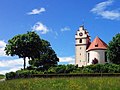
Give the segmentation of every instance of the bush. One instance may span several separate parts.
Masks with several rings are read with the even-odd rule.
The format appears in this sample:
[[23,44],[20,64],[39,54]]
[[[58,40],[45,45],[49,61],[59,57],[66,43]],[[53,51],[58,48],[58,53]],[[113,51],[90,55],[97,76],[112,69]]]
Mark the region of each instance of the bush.
[[2,74],[0,74],[0,79],[3,79],[5,76]]
[[48,73],[54,73],[58,74],[63,73],[69,73],[75,71],[78,67],[74,65],[59,65],[55,67],[51,67],[48,69]]
[[105,64],[98,64],[86,66],[83,68],[83,72],[86,73],[120,73],[120,65],[112,64],[107,64],[109,63]]
[[14,72],[8,72],[10,73],[6,73],[6,78],[7,80],[11,79],[15,79],[16,73]]
[[12,72],[6,73],[6,78],[7,80],[19,78],[27,78],[32,77],[33,74],[45,74],[43,72],[39,72],[34,70],[19,70],[15,72]]
[[41,69],[40,68],[38,69],[31,70],[31,67],[30,69],[29,67],[30,70],[19,70],[15,72],[6,73],[6,79],[10,80],[8,79],[23,78],[28,78],[34,76],[32,75],[37,75],[39,74],[45,76],[42,74],[53,74],[54,77],[54,75],[65,74],[76,74],[93,73],[91,74],[96,73],[120,73],[120,65],[112,64],[108,63],[110,64],[106,63],[108,64],[95,64],[83,67],[79,67],[74,65],[60,65],[52,67],[51,66],[48,70],[44,70],[44,71]]

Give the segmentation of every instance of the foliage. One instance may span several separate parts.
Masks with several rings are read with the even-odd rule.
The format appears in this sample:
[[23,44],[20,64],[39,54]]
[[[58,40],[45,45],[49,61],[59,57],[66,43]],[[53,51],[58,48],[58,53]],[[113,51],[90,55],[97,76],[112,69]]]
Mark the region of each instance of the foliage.
[[92,61],[92,64],[98,64],[98,61],[95,57]]
[[19,70],[15,72],[12,72],[6,73],[6,78],[7,80],[19,78],[29,78],[33,75],[31,74],[44,74],[44,73],[39,71],[39,72],[35,70]]
[[1,74],[0,75],[0,79],[3,79],[5,76]]
[[107,50],[107,55],[109,59],[112,63],[119,64],[120,64],[120,33],[119,33],[114,37],[113,38],[111,42],[110,40]]
[[76,74],[74,75],[81,74],[89,73],[87,74],[92,73],[120,73],[120,65],[113,64],[109,64],[107,63],[105,64],[95,64],[83,67],[79,67],[74,65],[60,65],[52,67],[51,67],[47,70],[41,69],[37,69],[37,68],[32,70],[28,69],[30,70],[19,70],[15,72],[11,72],[6,74],[6,78],[8,79],[23,78],[28,78],[32,76],[34,74],[52,74],[56,75],[61,74]]
[[34,66],[35,67],[40,68],[38,67],[43,67],[44,69],[48,69],[49,67],[57,65],[57,63],[59,60],[56,54],[55,55],[55,51],[52,48],[49,42],[45,40],[41,39],[40,39],[39,35],[38,35],[34,32],[27,32],[26,34],[22,34],[14,36],[13,38],[8,41],[8,43],[5,48],[6,54],[9,55],[13,56],[16,55],[20,57],[18,58],[23,58],[24,60],[24,70],[25,68],[26,63],[25,60],[27,56],[29,59],[29,63],[33,69]]
[[59,65],[55,67],[51,67],[48,69],[48,73],[54,73],[58,74],[61,73],[69,73],[73,72],[74,69],[74,72],[77,68],[77,66],[69,64],[70,65]]
[[4,82],[0,83],[0,90],[120,90],[120,84],[119,86],[120,80],[120,78],[118,77],[77,77],[73,78],[71,77],[69,78],[36,78],[24,79],[8,80]]
[[43,67],[46,71],[49,67],[57,65],[57,63],[59,60],[56,54],[55,53],[55,52],[52,48],[49,42],[45,40],[42,40],[42,44],[41,42],[42,46],[40,47],[42,47],[39,54],[36,56],[40,56],[36,58],[29,61],[29,64],[32,66],[38,67],[36,68]]
[[14,72],[8,72],[10,73],[6,73],[6,78],[7,80],[11,79],[15,79],[16,73]]
[[97,64],[93,65],[90,65],[83,68],[83,72],[86,73],[120,73],[120,65],[112,64]]
[[7,46],[6,44],[5,50],[7,55],[15,56],[16,55],[20,57],[18,58],[23,58],[24,60],[24,70],[25,68],[25,64],[26,66],[25,60],[27,56],[30,60],[31,57],[32,59],[36,57],[36,56],[39,52],[39,51],[41,48],[41,40],[39,36],[34,32],[28,32],[25,34],[20,34],[15,36],[11,39],[9,40]]
[[71,65],[57,65],[59,66],[51,67],[47,70],[41,70],[43,69],[39,70],[41,69],[37,70],[39,69],[30,70],[32,68],[29,68],[29,70],[23,70],[19,70],[15,72],[12,72],[6,73],[6,79],[10,79],[23,78],[28,78],[32,76],[32,74],[55,74],[68,73],[72,73],[74,70],[74,73],[76,69],[77,71],[77,66]]

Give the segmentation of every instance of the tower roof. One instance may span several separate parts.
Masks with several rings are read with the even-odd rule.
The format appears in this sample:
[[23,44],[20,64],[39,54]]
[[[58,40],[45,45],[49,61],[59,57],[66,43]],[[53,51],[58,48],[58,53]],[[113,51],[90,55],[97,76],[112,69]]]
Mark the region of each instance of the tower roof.
[[107,44],[98,37],[96,37],[92,43],[90,45],[87,50],[88,51],[92,50],[96,50],[107,49]]

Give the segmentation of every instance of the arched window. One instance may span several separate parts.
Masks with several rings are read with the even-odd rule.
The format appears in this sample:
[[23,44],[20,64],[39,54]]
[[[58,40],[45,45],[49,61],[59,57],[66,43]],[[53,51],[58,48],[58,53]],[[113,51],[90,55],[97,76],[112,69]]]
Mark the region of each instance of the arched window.
[[105,52],[105,62],[107,62],[107,52]]
[[90,53],[88,53],[88,62],[89,64]]
[[79,43],[82,43],[82,39],[81,40],[80,38]]

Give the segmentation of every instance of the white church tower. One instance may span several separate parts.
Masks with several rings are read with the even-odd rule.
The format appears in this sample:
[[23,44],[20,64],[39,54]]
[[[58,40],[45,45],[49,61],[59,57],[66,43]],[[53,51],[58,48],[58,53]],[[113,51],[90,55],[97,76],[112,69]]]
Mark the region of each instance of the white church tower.
[[90,42],[90,38],[89,34],[85,28],[84,30],[84,26],[80,26],[80,27],[75,36],[75,51],[76,49],[75,53],[76,51],[75,56],[75,64],[79,66],[77,67],[80,67],[93,64],[103,64],[108,63],[109,59],[108,61],[106,54],[107,44],[98,37],[97,37],[92,41],[94,42]]
[[86,66],[87,64],[87,56],[86,58],[87,54],[86,50],[90,44],[90,38],[89,34],[86,30],[85,28],[84,30],[84,26],[80,26],[80,27],[75,36],[75,51],[76,49],[75,53],[76,51],[75,55],[76,53],[75,58],[75,64],[79,66],[78,67]]

